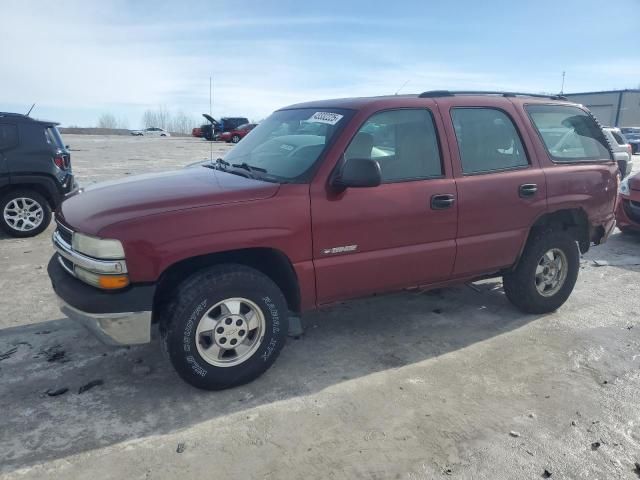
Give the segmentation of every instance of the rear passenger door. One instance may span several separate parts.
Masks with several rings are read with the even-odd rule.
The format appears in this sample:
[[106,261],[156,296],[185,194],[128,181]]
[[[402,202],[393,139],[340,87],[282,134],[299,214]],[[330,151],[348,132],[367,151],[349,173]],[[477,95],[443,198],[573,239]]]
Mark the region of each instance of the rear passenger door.
[[517,258],[528,234],[529,228],[546,209],[546,186],[544,174],[533,155],[533,148],[514,106],[505,100],[497,109],[495,100],[454,97],[439,102],[443,113],[448,119],[449,143],[454,159],[453,169],[456,180],[458,195],[458,215],[457,253],[454,269],[454,276],[462,277],[491,272],[512,265]]
[[375,112],[361,124],[345,150],[336,152],[336,157],[357,158],[372,158],[380,164],[383,184],[370,188],[350,188],[339,194],[327,188],[327,176],[316,177],[311,187],[313,250],[318,304],[421,284],[431,283],[450,278],[455,256],[455,238],[457,219],[457,205],[455,201],[455,183],[452,177],[447,148],[441,148],[439,117],[428,108],[405,108]]
[[0,187],[1,187],[9,183],[9,161],[8,159],[12,152],[18,145],[18,130],[16,124],[0,123]]

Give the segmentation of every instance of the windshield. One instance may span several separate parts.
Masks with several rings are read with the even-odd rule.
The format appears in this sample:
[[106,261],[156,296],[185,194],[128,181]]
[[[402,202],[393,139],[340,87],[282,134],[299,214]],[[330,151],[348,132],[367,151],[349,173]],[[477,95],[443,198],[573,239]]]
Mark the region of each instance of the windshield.
[[278,182],[303,182],[307,181],[313,167],[337,131],[345,125],[352,112],[344,109],[294,109],[277,111],[259,124],[239,143],[223,159],[230,164],[245,164],[260,171],[256,178]]

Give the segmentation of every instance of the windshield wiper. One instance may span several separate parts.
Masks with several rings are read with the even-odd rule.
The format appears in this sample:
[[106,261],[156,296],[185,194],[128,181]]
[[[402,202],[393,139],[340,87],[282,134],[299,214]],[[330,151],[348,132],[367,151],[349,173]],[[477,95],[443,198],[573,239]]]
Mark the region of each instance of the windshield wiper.
[[267,170],[263,168],[249,165],[245,162],[243,162],[239,164],[233,164],[230,166],[237,168],[241,168],[248,171],[252,173],[255,172],[267,173]]
[[211,162],[201,165],[204,167],[217,170],[226,171],[230,164],[221,158],[219,158],[214,161],[209,161]]

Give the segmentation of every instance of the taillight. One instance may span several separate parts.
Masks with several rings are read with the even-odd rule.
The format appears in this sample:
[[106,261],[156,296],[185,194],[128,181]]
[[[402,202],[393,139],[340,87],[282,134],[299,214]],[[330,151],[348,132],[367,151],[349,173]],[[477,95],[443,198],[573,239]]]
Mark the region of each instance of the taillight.
[[627,146],[628,152],[631,158],[632,154],[632,149],[633,151],[631,144],[628,144]]
[[61,169],[65,169],[65,160],[63,155],[57,155],[53,157],[53,161],[56,166]]

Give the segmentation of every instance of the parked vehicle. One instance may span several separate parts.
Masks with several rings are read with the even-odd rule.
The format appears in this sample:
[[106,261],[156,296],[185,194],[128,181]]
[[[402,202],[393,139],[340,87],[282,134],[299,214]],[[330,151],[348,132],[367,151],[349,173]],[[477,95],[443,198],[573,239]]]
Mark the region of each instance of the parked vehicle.
[[620,185],[619,195],[619,199],[616,210],[616,220],[618,228],[624,232],[628,232],[633,231],[640,232],[640,172],[623,180]]
[[219,139],[228,143],[237,143],[252,130],[257,126],[257,124],[247,123],[240,126],[232,130],[227,132],[223,132],[219,135]]
[[630,174],[632,169],[632,151],[631,146],[621,132],[619,128],[608,127],[604,127],[603,131],[612,148],[614,158],[618,163],[618,164],[622,179]]
[[201,128],[203,135],[206,139],[211,141],[215,140],[219,140],[219,136],[224,132],[230,131],[240,126],[241,125],[249,123],[248,119],[245,117],[222,117],[219,121],[207,114],[202,114],[209,122],[209,124],[202,125]]
[[167,137],[171,136],[169,132],[161,128],[154,127],[150,127],[143,130],[132,130],[130,135],[137,136],[148,136]]
[[640,127],[622,127],[620,130],[632,148],[632,154],[640,154]]
[[295,105],[275,112],[222,159],[164,174],[128,178],[125,182],[92,186],[62,203],[53,240],[56,253],[48,265],[49,274],[65,314],[86,324],[104,340],[117,344],[149,343],[151,324],[157,322],[171,363],[183,379],[201,389],[221,389],[252,381],[271,366],[284,344],[291,319],[320,305],[420,285],[432,288],[501,275],[507,299],[524,312],[542,314],[556,310],[568,299],[578,276],[580,252],[605,241],[614,227],[614,211],[618,187],[618,169],[603,133],[588,111],[559,97],[505,93],[488,94],[440,91],[418,95],[319,101]]
[[197,138],[201,138],[203,136],[201,128],[197,127],[192,129],[192,136]]
[[70,151],[64,144],[55,122],[37,120],[21,114],[0,112],[0,228],[13,237],[29,237],[34,236],[45,230],[51,221],[52,209],[57,208],[65,195],[77,188],[72,171]]

